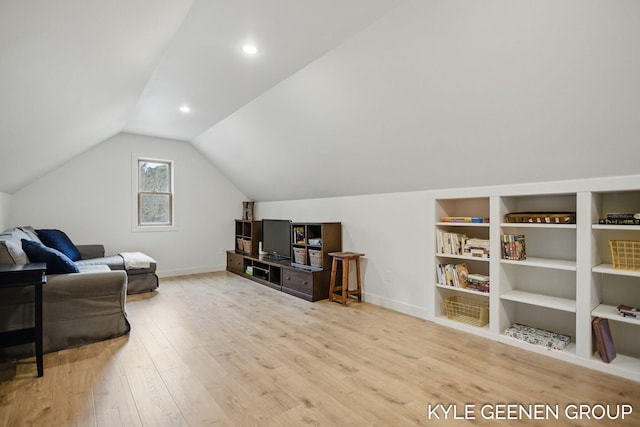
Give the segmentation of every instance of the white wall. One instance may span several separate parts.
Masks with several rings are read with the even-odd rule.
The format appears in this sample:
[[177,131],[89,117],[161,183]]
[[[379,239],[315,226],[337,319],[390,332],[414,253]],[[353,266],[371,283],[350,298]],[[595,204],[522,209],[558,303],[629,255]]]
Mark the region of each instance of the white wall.
[[0,230],[5,230],[3,229],[9,228],[9,221],[10,203],[12,196],[8,194],[0,192]]
[[[159,273],[163,276],[224,269],[226,261],[224,250],[233,247],[234,235],[233,219],[240,217],[245,196],[187,142],[122,133],[117,135],[79,156],[35,182],[15,193],[11,205],[10,226],[31,225],[37,228],[57,228],[65,231],[75,243],[103,243],[108,255],[124,251],[139,251],[147,253],[158,261]],[[147,157],[175,160],[175,203],[177,231],[132,232],[132,153]]]
[[[278,218],[310,222],[337,221],[342,223],[342,239],[343,249],[365,253],[362,264],[365,296],[366,301],[422,318],[428,318],[427,308],[430,299],[426,282],[432,278],[433,271],[427,257],[427,245],[432,245],[427,239],[432,222],[429,218],[431,210],[427,209],[427,198],[424,192],[409,192],[374,195],[275,202],[261,202],[256,205],[257,218]],[[385,280],[389,273],[391,281]],[[425,264],[430,267],[425,271]]]
[[[363,274],[365,301],[425,319],[431,319],[433,315],[433,290],[435,274],[435,203],[437,199],[552,193],[566,194],[584,191],[617,191],[636,190],[640,184],[640,175],[625,176],[494,186],[473,187],[424,191],[286,201],[259,202],[255,205],[257,218],[279,218],[305,222],[337,221],[342,223],[343,250],[365,253]],[[386,279],[389,272],[391,281]]]

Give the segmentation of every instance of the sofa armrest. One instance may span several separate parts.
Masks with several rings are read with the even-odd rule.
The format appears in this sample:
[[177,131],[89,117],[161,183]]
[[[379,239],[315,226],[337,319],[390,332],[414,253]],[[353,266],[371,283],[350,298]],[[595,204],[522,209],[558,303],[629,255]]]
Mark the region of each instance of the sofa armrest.
[[86,259],[99,258],[104,257],[105,249],[103,245],[99,244],[88,244],[84,245],[76,245],[81,255],[81,259]]

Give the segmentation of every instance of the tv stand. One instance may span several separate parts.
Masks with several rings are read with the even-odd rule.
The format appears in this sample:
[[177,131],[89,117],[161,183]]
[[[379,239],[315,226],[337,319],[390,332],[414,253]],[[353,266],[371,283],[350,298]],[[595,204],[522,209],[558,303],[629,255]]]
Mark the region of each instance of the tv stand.
[[311,301],[328,299],[331,270],[328,253],[332,252],[341,251],[341,223],[293,223],[292,227],[304,230],[304,238],[300,238],[300,232],[292,243],[292,247],[303,248],[321,253],[321,266],[310,265],[311,261],[308,256],[306,263],[273,254],[267,254],[259,255],[235,250],[227,251],[227,270],[246,278],[274,289]]
[[264,256],[263,254],[263,259],[277,261],[281,261],[290,260],[290,257],[282,256],[284,255],[272,254],[265,254]]
[[255,256],[234,251],[227,251],[227,270],[231,272],[274,289],[285,292],[310,301],[315,301],[328,298],[328,290],[329,276],[326,271],[312,271],[292,266],[291,259],[276,260],[264,255]]

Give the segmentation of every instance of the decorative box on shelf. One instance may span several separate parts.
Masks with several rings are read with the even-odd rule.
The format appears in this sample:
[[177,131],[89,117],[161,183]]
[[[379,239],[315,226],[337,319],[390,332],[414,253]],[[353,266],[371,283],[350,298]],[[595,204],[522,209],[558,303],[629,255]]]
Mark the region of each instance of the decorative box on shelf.
[[514,212],[505,215],[505,222],[510,223],[528,223],[551,224],[576,224],[576,212]]
[[505,335],[531,344],[540,345],[552,349],[562,350],[566,348],[570,342],[571,338],[569,336],[529,326],[516,323],[505,330]]

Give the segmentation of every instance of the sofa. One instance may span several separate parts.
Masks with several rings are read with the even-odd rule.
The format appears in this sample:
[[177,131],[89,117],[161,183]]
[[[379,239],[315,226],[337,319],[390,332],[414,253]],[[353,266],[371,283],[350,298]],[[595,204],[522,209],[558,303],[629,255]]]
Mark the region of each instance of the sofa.
[[[30,262],[47,262],[47,281],[43,288],[43,351],[46,353],[83,345],[128,334],[131,328],[126,313],[126,292],[140,293],[158,288],[158,279],[155,273],[156,264],[154,260],[142,254],[133,253],[132,259],[127,259],[128,254],[104,257],[104,247],[100,245],[74,245],[61,230],[36,230],[32,227],[16,227],[0,233],[0,264],[22,264]],[[0,332],[33,326],[33,287],[0,288]],[[33,344],[0,348],[0,359],[13,359],[33,355]],[[55,245],[58,249],[51,247],[51,235],[60,240]],[[74,261],[65,254],[68,249],[75,252]]]

